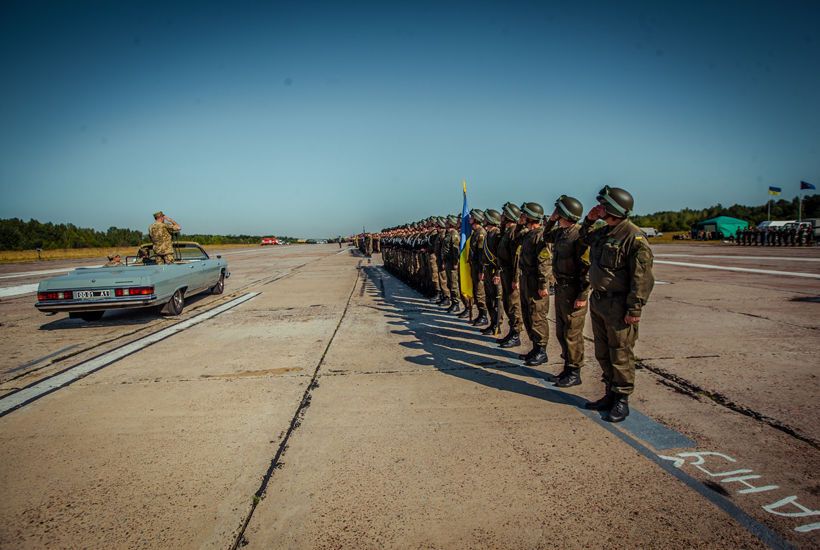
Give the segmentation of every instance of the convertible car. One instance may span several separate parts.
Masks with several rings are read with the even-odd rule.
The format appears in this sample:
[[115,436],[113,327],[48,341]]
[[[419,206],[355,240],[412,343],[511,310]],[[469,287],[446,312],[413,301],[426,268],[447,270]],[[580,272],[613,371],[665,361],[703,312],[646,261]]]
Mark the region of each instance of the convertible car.
[[224,291],[226,278],[230,277],[226,261],[218,255],[212,259],[199,244],[192,242],[180,242],[174,244],[176,262],[172,264],[157,265],[153,260],[152,244],[141,245],[137,256],[128,256],[124,265],[114,267],[78,268],[68,274],[44,280],[39,284],[36,308],[45,313],[68,312],[70,317],[91,321],[99,320],[107,309],[156,308],[157,312],[167,315],[178,315],[183,311],[185,297],[204,292],[220,294]]

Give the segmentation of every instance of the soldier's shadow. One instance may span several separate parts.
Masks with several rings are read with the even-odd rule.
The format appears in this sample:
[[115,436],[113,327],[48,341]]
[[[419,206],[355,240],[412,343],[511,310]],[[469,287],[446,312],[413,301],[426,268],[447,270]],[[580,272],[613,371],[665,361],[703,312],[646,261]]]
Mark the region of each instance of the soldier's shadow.
[[[414,336],[416,340],[400,344],[410,350],[426,352],[421,355],[409,355],[404,360],[417,365],[433,367],[443,373],[502,391],[507,391],[565,405],[581,408],[587,401],[582,397],[509,376],[507,372],[521,376],[543,380],[550,383],[555,381],[555,375],[523,366],[514,352],[496,347],[492,336],[483,336],[464,322],[442,313],[440,308],[426,300],[381,267],[369,266],[362,269],[376,289],[384,289],[376,299],[377,309],[384,311],[386,316],[391,319],[388,323],[397,327],[392,333],[404,336]],[[462,326],[467,330],[459,330],[457,326]]]

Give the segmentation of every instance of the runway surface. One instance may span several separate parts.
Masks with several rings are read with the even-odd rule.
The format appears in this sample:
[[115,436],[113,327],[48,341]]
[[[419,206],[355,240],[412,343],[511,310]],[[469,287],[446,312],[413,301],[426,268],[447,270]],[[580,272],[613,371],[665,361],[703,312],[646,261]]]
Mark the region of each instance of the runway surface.
[[[560,392],[551,382],[561,365],[557,343],[549,342],[550,363],[536,369],[522,367],[517,350],[500,350],[466,322],[447,315],[382,268],[378,254],[371,261],[331,244],[226,251],[232,275],[224,295],[193,298],[179,318],[162,318],[146,312],[109,312],[99,323],[37,313],[33,294],[0,295],[0,419],[0,544],[3,548],[82,547],[360,547],[364,548],[453,547],[815,547],[820,545],[818,374],[820,343],[820,250],[673,245],[655,246],[657,287],[642,319],[634,413],[626,423],[614,427],[581,407],[603,391],[589,342],[583,385]],[[84,264],[75,262],[2,266],[0,289],[32,285],[58,271]]]

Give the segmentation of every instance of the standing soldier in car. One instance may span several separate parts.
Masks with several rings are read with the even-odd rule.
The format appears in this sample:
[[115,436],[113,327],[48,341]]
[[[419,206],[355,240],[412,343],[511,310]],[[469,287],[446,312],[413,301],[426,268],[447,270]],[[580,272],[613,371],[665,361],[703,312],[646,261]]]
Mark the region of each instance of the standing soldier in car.
[[[641,230],[629,220],[634,204],[633,196],[623,189],[604,186],[597,198],[599,204],[588,213],[581,227],[581,238],[590,248],[590,269],[589,273],[592,296],[590,311],[594,337],[595,356],[601,366],[607,387],[605,397],[587,404],[585,408],[607,412],[605,419],[611,422],[622,422],[629,414],[628,397],[634,391],[635,375],[635,362],[633,348],[638,337],[638,327],[643,309],[654,286],[653,267],[653,254]],[[599,229],[593,229],[597,220],[604,220],[605,226]]]
[[556,336],[561,347],[564,367],[555,384],[559,387],[568,387],[582,384],[580,373],[584,360],[584,329],[589,291],[589,250],[580,238],[580,227],[579,222],[583,213],[583,206],[579,200],[562,194],[556,202],[554,211],[545,227],[544,240],[553,243],[553,274],[556,280],[554,301],[555,305]]
[[161,211],[157,211],[154,215],[155,222],[149,228],[148,233],[153,245],[153,249],[155,256],[155,260],[157,264],[170,264],[174,263],[173,234],[179,233],[181,229],[180,225]]

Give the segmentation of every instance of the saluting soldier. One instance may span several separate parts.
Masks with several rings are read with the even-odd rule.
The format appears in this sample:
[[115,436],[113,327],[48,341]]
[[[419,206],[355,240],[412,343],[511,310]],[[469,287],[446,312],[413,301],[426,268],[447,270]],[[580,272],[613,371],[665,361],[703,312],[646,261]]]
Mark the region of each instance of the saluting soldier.
[[515,270],[515,262],[517,246],[516,240],[520,210],[515,204],[508,202],[502,207],[503,224],[504,224],[497,250],[500,275],[497,280],[502,286],[503,303],[509,326],[509,332],[498,343],[501,348],[512,348],[520,345],[520,334],[523,330],[522,314],[518,284],[514,285],[516,275]]
[[499,268],[498,249],[501,239],[500,225],[502,220],[501,213],[493,209],[489,209],[485,211],[486,233],[483,248],[481,255],[482,268],[479,278],[484,286],[486,301],[490,318],[490,325],[481,331],[484,335],[496,334],[501,326],[503,311],[503,294]]
[[155,260],[157,264],[174,264],[173,233],[179,233],[181,229],[180,225],[161,211],[159,211],[153,214],[155,222],[149,228],[148,233],[153,245],[153,249],[155,256]]
[[489,320],[487,316],[487,297],[484,285],[482,280],[483,266],[482,257],[483,259],[486,231],[482,226],[485,221],[484,212],[474,208],[470,213],[471,224],[473,229],[470,239],[470,264],[474,298],[478,311],[478,317],[471,323],[475,326],[481,326],[487,324]]
[[[643,309],[654,286],[653,268],[653,254],[641,230],[629,220],[634,204],[633,196],[624,189],[605,186],[597,197],[599,204],[590,210],[581,227],[581,237],[590,248],[590,269],[589,273],[592,295],[590,311],[595,344],[595,355],[602,368],[607,387],[605,396],[594,402],[587,403],[586,408],[607,411],[606,419],[611,422],[622,422],[629,414],[628,397],[634,391],[635,367],[633,348],[638,336],[638,327]],[[605,226],[599,229],[593,229],[597,220],[604,220]]]
[[547,316],[549,308],[549,283],[552,266],[551,252],[544,238],[544,229],[541,224],[544,214],[543,207],[536,202],[523,203],[521,210],[522,217],[526,224],[527,231],[521,240],[517,264],[518,283],[520,288],[524,324],[533,346],[530,352],[522,356],[526,365],[533,366],[543,364],[548,360],[546,350],[549,334]]
[[555,209],[544,229],[544,237],[547,242],[553,243],[552,267],[555,280],[555,308],[556,336],[561,347],[564,367],[555,384],[560,387],[568,387],[582,384],[580,373],[584,360],[584,338],[583,334],[590,288],[589,277],[589,253],[587,245],[580,239],[580,227],[579,222],[583,213],[583,205],[575,198],[563,195],[555,202]]

